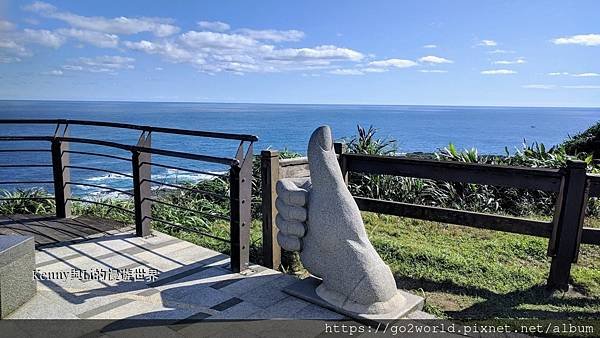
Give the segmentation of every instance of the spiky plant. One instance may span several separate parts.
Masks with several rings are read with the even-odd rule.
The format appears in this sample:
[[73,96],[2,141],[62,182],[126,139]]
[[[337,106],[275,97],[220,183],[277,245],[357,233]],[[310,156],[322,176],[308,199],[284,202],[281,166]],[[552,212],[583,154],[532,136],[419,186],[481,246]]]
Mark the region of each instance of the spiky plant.
[[36,188],[32,189],[18,189],[14,191],[4,190],[0,190],[0,214],[4,214],[8,215],[13,214],[51,214],[55,212],[55,202],[52,195],[51,195],[43,189]]
[[397,142],[395,139],[385,138],[377,138],[376,136],[378,129],[371,126],[367,129],[357,124],[357,135],[349,140],[348,145],[348,150],[353,153],[376,155],[394,155],[397,151]]

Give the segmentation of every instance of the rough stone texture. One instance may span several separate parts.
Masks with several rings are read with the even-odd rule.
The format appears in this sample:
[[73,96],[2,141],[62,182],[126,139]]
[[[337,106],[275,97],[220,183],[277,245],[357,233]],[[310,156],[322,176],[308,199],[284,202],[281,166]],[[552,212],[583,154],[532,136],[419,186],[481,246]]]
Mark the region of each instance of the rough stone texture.
[[313,275],[321,278],[322,282],[316,289],[316,294],[345,313],[387,315],[396,319],[396,312],[406,301],[403,295],[398,292],[391,270],[382,260],[368,239],[359,209],[345,184],[333,147],[332,135],[329,127],[323,126],[314,131],[308,144],[308,159],[311,176],[310,180],[284,179],[277,183],[278,196],[276,206],[278,211],[277,222],[279,228],[278,241],[286,251],[300,251],[300,257],[305,268]]
[[5,318],[34,296],[36,292],[36,283],[32,277],[32,272],[35,268],[35,260],[34,241],[33,237],[21,236],[0,236],[0,318]]
[[[310,277],[297,282],[285,288],[284,292],[319,306],[320,311],[318,313],[322,312],[326,308],[348,316],[355,319],[359,322],[374,326],[383,323],[402,318],[409,318],[414,312],[418,312],[423,308],[424,302],[423,298],[409,293],[405,291],[397,290],[398,295],[402,297],[404,301],[402,302],[401,306],[385,313],[357,313],[353,311],[349,311],[339,307],[326,301],[316,292],[321,281],[313,277]],[[305,314],[296,316],[302,318]]]

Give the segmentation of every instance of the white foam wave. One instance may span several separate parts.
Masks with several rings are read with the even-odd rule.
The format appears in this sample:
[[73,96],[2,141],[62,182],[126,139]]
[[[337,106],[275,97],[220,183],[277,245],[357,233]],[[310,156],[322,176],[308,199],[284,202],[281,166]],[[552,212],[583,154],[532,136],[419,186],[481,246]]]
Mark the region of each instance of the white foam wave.
[[153,180],[161,181],[169,183],[178,182],[190,182],[194,183],[200,181],[213,179],[218,175],[225,174],[222,172],[215,172],[207,171],[208,174],[194,173],[189,172],[176,169],[168,169],[162,174],[153,175]]
[[[201,181],[215,179],[219,175],[227,174],[222,171],[207,171],[207,174],[193,173],[176,169],[167,169],[159,174],[152,175],[152,180],[169,184],[196,183]],[[124,190],[131,189],[131,185],[126,182],[118,184],[117,182],[131,180],[131,178],[123,175],[109,173],[105,175],[92,177],[85,179],[86,181],[93,182],[100,186],[118,188]],[[105,198],[126,199],[131,197],[129,195],[103,189],[98,187],[80,186],[76,187],[87,196],[97,198]],[[176,188],[158,184],[153,184],[152,191],[161,190],[175,190]],[[126,187],[121,186],[125,183]]]
[[105,181],[118,180],[130,180],[131,178],[124,175],[118,174],[109,173],[109,174],[87,178],[86,181],[97,182]]

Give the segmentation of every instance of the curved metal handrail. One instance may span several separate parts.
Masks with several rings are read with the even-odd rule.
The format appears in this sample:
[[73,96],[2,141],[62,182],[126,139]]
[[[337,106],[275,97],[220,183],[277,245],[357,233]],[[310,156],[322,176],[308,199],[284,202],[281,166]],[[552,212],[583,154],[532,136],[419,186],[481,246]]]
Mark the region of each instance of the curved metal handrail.
[[136,152],[149,153],[158,155],[182,158],[226,165],[230,166],[239,164],[239,160],[232,158],[212,156],[208,155],[194,154],[182,152],[138,146],[128,145],[115,142],[84,138],[64,137],[42,136],[0,136],[0,141],[45,141],[52,142],[53,140],[57,140],[66,142],[88,144],[104,146],[115,148],[132,152]]
[[[52,165],[40,164],[25,165],[20,163],[2,164],[0,168],[52,167],[53,180],[36,180],[28,181],[13,179],[9,182],[0,181],[0,185],[53,184],[57,217],[69,217],[71,210],[71,202],[76,201],[101,205],[133,214],[137,236],[146,236],[150,234],[151,222],[157,222],[187,231],[191,231],[214,239],[229,242],[231,246],[231,266],[233,271],[237,272],[247,269],[250,236],[249,227],[244,226],[251,223],[251,205],[245,201],[251,201],[253,144],[259,139],[253,135],[203,131],[136,125],[124,123],[63,119],[0,119],[0,125],[56,125],[52,135],[24,135],[0,136],[0,142],[50,142],[49,150],[33,147],[21,149],[0,149],[0,153],[19,152],[50,152],[52,157]],[[150,154],[218,164],[228,166],[228,173],[216,173],[190,168],[183,168],[164,163],[156,163],[155,166],[224,178],[229,182],[228,192],[224,195],[190,186],[173,184],[152,180],[152,163]],[[226,157],[183,152],[152,147],[151,137],[152,133],[192,136],[216,139],[239,141],[234,156]],[[229,239],[221,238],[192,227],[188,227],[152,216],[152,202],[169,206],[210,218],[230,221]],[[198,210],[152,198],[152,184],[179,189],[226,201],[230,208],[230,214],[226,215]],[[88,137],[69,137],[69,127],[78,125],[126,129],[142,131],[136,144],[127,144]],[[96,184],[72,181],[70,175],[71,170],[92,170],[121,175],[133,179],[133,191],[128,191]],[[132,197],[134,211],[108,203],[80,198],[73,198],[70,186],[86,186],[120,193]],[[131,161],[131,175],[108,169],[94,167],[71,165],[68,154],[75,154],[97,156],[118,160]],[[131,157],[87,151],[69,150],[69,144],[85,144],[116,149],[130,153]],[[18,199],[51,199],[51,197],[13,198],[9,196],[0,197],[0,202]]]
[[254,142],[258,141],[258,137],[254,135],[204,131],[162,127],[144,126],[125,123],[121,123],[100,121],[66,119],[0,119],[0,124],[64,124],[79,125],[94,126],[118,128],[160,133],[194,136],[245,141]]

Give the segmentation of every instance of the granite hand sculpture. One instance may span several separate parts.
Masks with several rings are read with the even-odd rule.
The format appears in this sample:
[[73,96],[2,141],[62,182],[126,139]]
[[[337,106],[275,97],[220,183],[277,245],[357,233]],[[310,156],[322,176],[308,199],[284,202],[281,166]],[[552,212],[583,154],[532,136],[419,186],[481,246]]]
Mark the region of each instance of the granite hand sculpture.
[[382,314],[391,313],[402,305],[404,299],[397,289],[396,284],[390,269],[380,257],[368,239],[359,209],[345,184],[333,147],[330,127],[324,126],[317,129],[311,136],[308,147],[308,155],[310,178],[298,179],[283,179],[278,181],[276,188],[278,196],[276,202],[277,211],[276,222],[279,229],[277,239],[283,249],[289,251],[299,251],[301,260],[305,268],[313,275],[323,280],[316,290],[317,295],[327,302],[346,311],[361,314]]

